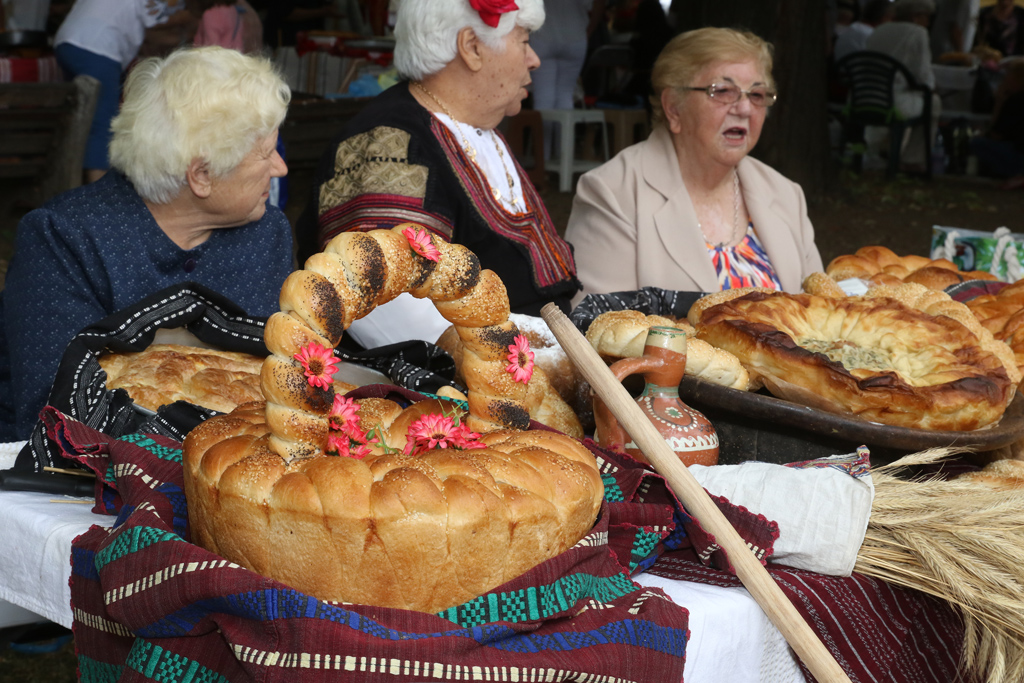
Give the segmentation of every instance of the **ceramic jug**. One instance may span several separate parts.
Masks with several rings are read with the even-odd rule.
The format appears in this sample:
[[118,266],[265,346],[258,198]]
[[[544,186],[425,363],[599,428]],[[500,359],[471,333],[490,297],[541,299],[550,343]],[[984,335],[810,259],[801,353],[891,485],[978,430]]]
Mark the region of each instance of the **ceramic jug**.
[[[642,357],[621,359],[613,364],[610,369],[620,381],[631,375],[642,373],[646,387],[636,400],[641,409],[684,464],[716,465],[718,459],[719,443],[715,428],[704,415],[688,406],[679,398],[678,387],[686,368],[686,333],[671,327],[651,327],[648,332]],[[646,459],[600,398],[595,396],[593,400],[596,429],[595,438],[602,447],[618,447],[639,461],[647,463]]]

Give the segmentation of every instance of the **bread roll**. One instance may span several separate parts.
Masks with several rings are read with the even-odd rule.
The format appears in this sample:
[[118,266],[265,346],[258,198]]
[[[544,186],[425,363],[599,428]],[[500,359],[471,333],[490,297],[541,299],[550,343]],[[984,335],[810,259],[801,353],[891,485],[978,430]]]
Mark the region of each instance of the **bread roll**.
[[[874,245],[860,248],[853,255],[842,255],[833,259],[826,268],[826,274],[838,282],[850,278],[859,278],[877,285],[896,285],[903,281],[921,284],[932,289],[942,290],[950,286],[972,279],[996,280],[995,276],[981,271],[961,272],[954,263],[946,259],[931,259],[916,255],[899,256],[886,247]],[[809,293],[818,294],[810,291],[805,289]]]

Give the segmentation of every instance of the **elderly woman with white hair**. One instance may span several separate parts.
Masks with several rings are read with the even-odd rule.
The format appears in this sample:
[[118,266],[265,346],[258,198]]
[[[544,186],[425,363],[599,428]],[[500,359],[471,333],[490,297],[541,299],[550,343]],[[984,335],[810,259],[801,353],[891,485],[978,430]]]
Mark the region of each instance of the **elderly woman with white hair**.
[[[325,154],[314,184],[314,194],[297,227],[300,259],[320,249],[333,237],[345,231],[387,228],[410,221],[424,225],[434,236],[466,246],[478,256],[482,267],[495,271],[505,284],[513,312],[536,315],[544,304],[554,301],[566,310],[578,286],[571,247],[558,236],[543,204],[496,128],[504,118],[518,113],[539,60],[529,44],[529,34],[544,22],[542,0],[407,0],[398,7],[394,63],[405,80],[382,93],[349,122]],[[354,339],[367,348],[410,339],[435,340],[448,325],[428,302],[404,295],[353,324],[349,331]]]
[[286,114],[291,92],[268,61],[214,46],[177,51],[166,58],[141,61],[128,77],[122,109],[114,120],[110,154],[113,171],[94,183],[66,192],[26,215],[18,226],[15,248],[0,301],[5,331],[0,334],[0,440],[26,439],[42,408],[65,346],[81,329],[168,286],[191,280],[219,292],[253,315],[267,316],[276,311],[282,282],[293,269],[292,230],[283,212],[267,204],[271,180],[288,172],[276,149],[277,131]]

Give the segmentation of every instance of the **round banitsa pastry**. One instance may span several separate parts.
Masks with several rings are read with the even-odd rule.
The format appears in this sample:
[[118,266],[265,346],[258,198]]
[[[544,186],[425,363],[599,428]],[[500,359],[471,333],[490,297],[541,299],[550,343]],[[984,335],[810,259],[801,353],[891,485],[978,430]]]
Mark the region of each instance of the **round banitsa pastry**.
[[838,299],[808,295],[753,293],[706,309],[697,328],[698,336],[735,354],[748,368],[762,376],[765,384],[775,396],[835,413],[856,415],[871,421],[903,427],[963,431],[976,429],[999,421],[1015,390],[1001,359],[981,345],[976,337],[962,324],[946,316],[933,316],[908,308],[893,299],[853,297]]
[[[476,597],[569,548],[589,532],[600,508],[604,490],[593,455],[577,441],[554,432],[522,431],[530,422],[523,404],[532,360],[509,316],[509,302],[500,278],[483,269],[469,249],[431,237],[422,227],[406,224],[392,229],[339,235],[284,282],[280,311],[268,320],[264,338],[271,353],[261,369],[266,404],[254,403],[209,420],[188,434],[183,447],[184,480],[193,541],[233,562],[321,599],[436,613]],[[333,371],[333,349],[350,323],[404,291],[431,299],[465,342],[469,412],[464,424],[484,435],[474,450],[438,449],[415,457],[399,451],[364,454],[366,449],[354,448],[355,458],[328,455],[348,433],[340,429],[347,402],[333,393],[327,379]],[[374,419],[401,424],[403,417],[377,405]]]

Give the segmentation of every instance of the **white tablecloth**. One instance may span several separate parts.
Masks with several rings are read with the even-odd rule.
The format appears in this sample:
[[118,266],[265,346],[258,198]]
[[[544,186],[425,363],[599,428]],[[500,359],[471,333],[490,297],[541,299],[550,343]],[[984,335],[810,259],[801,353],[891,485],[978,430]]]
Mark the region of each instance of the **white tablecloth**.
[[[675,602],[689,609],[691,638],[687,648],[684,676],[686,683],[719,683],[726,681],[749,683],[801,683],[805,680],[781,634],[770,622],[746,590],[670,580],[642,573],[636,580],[643,585],[662,588]],[[69,582],[71,573],[70,554],[72,540],[95,524],[111,527],[114,517],[91,514],[91,505],[51,502],[59,498],[49,494],[0,491],[0,544],[5,550],[0,556],[0,598],[67,627],[72,625]],[[0,469],[10,468],[17,450],[0,444]]]

